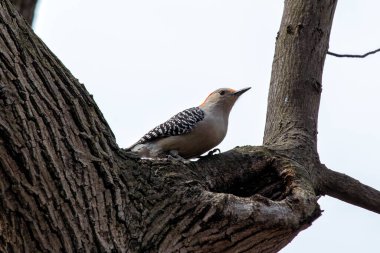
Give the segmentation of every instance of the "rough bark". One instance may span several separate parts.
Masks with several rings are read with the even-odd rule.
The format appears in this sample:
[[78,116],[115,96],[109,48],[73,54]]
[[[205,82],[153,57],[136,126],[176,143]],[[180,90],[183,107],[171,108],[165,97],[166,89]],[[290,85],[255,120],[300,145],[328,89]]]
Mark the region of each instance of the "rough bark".
[[11,0],[11,1],[14,5],[20,14],[24,17],[27,22],[31,25],[33,24],[34,14],[37,3],[37,0]]
[[[8,0],[0,1],[0,229],[0,251],[17,252],[71,252],[84,251],[153,252],[277,252],[321,214],[317,201],[319,194],[327,194],[374,211],[378,211],[367,203],[369,199],[380,199],[380,193],[372,189],[365,198],[331,187],[336,181],[326,178],[326,169],[319,162],[316,147],[316,132],[322,70],[336,1],[286,1],[283,18],[277,41],[269,99],[267,123],[263,147],[246,146],[188,164],[170,160],[141,160],[133,158],[117,146],[113,134],[89,93],[34,34],[27,23],[18,15]],[[351,189],[365,187],[356,181]]]
[[317,152],[317,126],[319,105],[322,88],[322,77],[324,61],[328,47],[329,39],[335,8],[337,1],[331,0],[325,0],[320,3],[312,3],[308,1],[287,0],[285,4],[283,17],[277,39],[272,71],[268,101],[267,118],[263,144],[278,147],[303,149],[307,152]]

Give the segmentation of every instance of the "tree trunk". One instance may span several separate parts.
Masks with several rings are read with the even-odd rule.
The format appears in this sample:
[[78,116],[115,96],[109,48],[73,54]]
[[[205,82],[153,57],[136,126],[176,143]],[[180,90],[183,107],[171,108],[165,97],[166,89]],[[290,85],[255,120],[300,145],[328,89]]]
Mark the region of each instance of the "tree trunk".
[[263,147],[246,146],[194,162],[186,163],[169,160],[142,160],[134,158],[117,146],[113,134],[91,96],[86,90],[36,36],[8,1],[4,0],[0,4],[0,197],[0,251],[19,252],[75,252],[79,251],[158,252],[277,252],[321,214],[317,201],[319,194],[326,194],[380,213],[380,193],[347,176],[332,171],[320,164],[316,148],[317,120],[323,67],[336,1],[315,1],[287,0],[276,46],[268,104],[268,113]]
[[34,16],[35,9],[37,4],[37,0],[11,0],[11,1],[14,5],[18,11],[25,19],[30,25],[32,25]]

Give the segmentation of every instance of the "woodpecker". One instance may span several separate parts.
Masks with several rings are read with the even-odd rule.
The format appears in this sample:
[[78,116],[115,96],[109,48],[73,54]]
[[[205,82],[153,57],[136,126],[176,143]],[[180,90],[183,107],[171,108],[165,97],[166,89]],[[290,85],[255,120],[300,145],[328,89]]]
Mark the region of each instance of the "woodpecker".
[[127,150],[137,153],[138,156],[148,158],[162,158],[170,155],[176,157],[187,159],[198,157],[207,151],[213,148],[222,142],[227,132],[229,115],[232,108],[239,97],[252,87],[248,87],[237,91],[230,88],[220,88],[209,94],[205,100],[201,105],[187,109],[175,115],[165,122],[157,126],[147,133]]

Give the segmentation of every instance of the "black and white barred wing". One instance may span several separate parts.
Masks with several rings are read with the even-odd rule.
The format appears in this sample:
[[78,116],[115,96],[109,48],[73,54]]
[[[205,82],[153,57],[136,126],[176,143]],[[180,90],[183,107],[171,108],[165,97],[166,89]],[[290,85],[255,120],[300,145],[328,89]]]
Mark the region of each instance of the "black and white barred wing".
[[203,120],[204,116],[203,110],[198,107],[194,107],[185,110],[175,115],[165,122],[159,125],[150,131],[141,138],[136,144],[141,144],[152,141],[159,138],[184,134],[189,133],[196,125],[199,121]]

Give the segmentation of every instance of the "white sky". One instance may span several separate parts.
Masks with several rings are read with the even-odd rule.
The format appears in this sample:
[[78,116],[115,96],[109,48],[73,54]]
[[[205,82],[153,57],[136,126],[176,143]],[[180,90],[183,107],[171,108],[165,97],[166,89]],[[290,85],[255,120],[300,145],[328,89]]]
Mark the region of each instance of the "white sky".
[[[228,136],[219,147],[224,151],[239,145],[261,145],[264,128],[267,96],[276,34],[281,20],[283,1],[221,0],[196,0],[190,1],[168,0],[142,0],[138,1],[122,0],[101,1],[97,0],[40,1],[34,30],[93,95],[112,128],[121,147],[127,147],[156,125],[164,121],[179,111],[199,104],[213,90],[220,87],[242,88],[248,86],[253,86],[252,90],[243,95],[231,113]],[[380,169],[374,164],[379,164],[380,122],[380,54],[364,59],[340,59],[327,56],[323,81],[323,90],[319,122],[319,149],[321,160],[330,168],[352,176],[375,188],[380,190]],[[380,253],[380,216],[365,210],[325,196],[319,201],[324,213],[310,228],[298,235],[281,253],[357,252]],[[380,47],[379,16],[380,2],[375,0],[359,1],[339,1],[330,42],[330,50],[341,53],[361,53]]]

